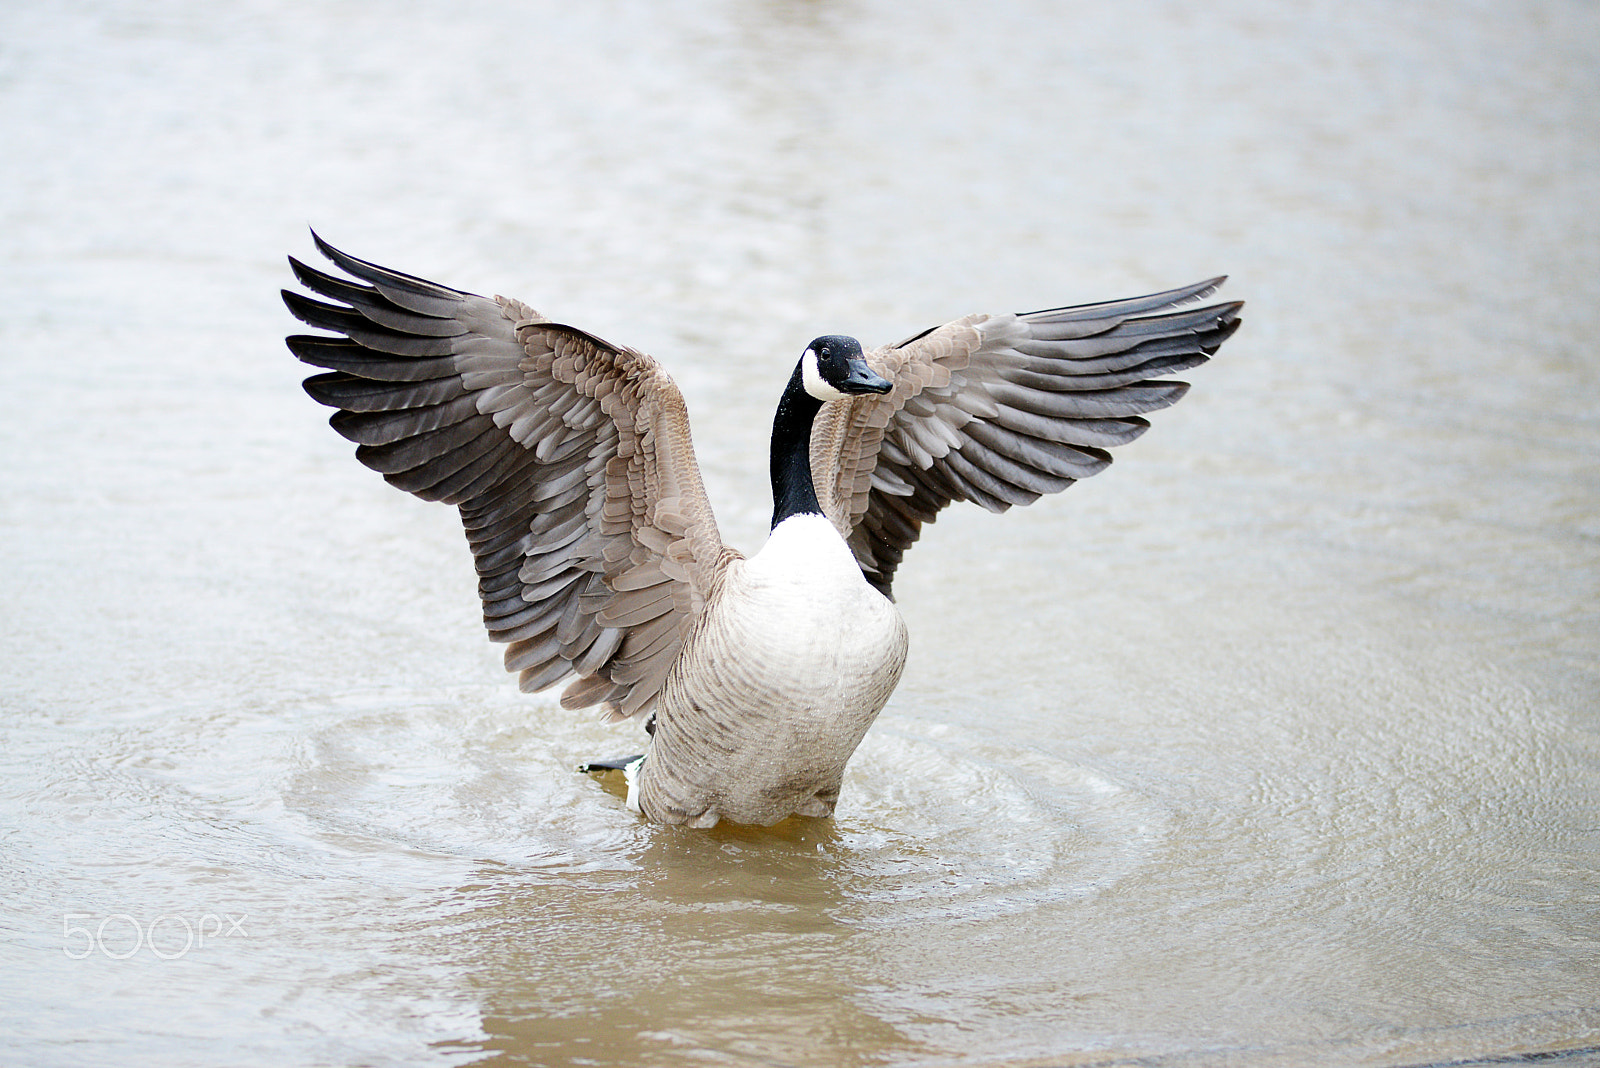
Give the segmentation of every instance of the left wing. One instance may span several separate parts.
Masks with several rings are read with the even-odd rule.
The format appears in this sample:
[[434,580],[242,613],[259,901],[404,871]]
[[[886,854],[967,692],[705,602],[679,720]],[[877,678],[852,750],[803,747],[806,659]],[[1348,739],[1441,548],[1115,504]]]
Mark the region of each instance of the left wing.
[[1225,279],[1219,277],[1190,286],[1131,299],[1002,316],[971,315],[865,355],[872,368],[895,383],[885,396],[852,396],[826,404],[814,423],[810,449],[812,469],[824,510],[846,538],[867,580],[887,596],[903,555],[945,506],[963,499],[997,512],[1034,501],[1104,469],[1112,461],[1108,449],[1132,440],[1149,428],[1143,414],[1173,405],[1189,385],[1159,378],[1204,363],[1238,327],[1241,301],[1173,311],[1212,294]]

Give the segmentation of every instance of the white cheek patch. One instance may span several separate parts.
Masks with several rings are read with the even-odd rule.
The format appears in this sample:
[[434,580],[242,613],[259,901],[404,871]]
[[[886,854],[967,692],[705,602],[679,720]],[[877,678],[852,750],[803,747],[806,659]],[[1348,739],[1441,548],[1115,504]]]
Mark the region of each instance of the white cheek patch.
[[816,350],[808,348],[802,358],[802,374],[803,386],[809,395],[821,401],[826,402],[841,399],[846,395],[832,386],[821,376]]

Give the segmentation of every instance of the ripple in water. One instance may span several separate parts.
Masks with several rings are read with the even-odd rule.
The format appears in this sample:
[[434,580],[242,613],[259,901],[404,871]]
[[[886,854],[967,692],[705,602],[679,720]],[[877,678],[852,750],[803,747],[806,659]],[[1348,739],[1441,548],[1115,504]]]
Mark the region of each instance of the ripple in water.
[[609,727],[515,695],[448,699],[389,690],[341,696],[317,711],[322,722],[304,738],[282,800],[309,835],[334,848],[461,860],[513,870],[520,880],[557,880],[580,887],[591,874],[611,886],[617,874],[729,865],[775,865],[783,871],[782,889],[749,907],[787,907],[813,889],[836,901],[843,918],[878,924],[998,915],[1056,900],[1090,897],[1141,866],[1169,819],[1161,804],[1091,768],[1029,749],[998,743],[972,730],[888,714],[872,729],[851,764],[838,814],[831,820],[792,819],[774,828],[718,827],[707,833],[647,824],[597,781],[573,770],[583,760],[635,751],[643,736],[634,728]]

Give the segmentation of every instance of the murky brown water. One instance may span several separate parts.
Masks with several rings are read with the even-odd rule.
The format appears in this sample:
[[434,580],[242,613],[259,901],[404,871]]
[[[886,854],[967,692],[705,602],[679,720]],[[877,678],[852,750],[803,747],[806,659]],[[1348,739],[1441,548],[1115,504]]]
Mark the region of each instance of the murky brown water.
[[[245,5],[97,3],[0,11],[0,441],[0,658],[0,1062],[35,1065],[723,1065],[1416,1064],[1549,1053],[1558,1065],[1600,1063],[1600,159],[1600,16],[1591,5],[1046,3],[336,4],[263,0]],[[767,831],[650,828],[571,766],[637,748],[636,738],[517,693],[479,629],[470,564],[452,515],[384,487],[323,424],[282,344],[283,253],[309,254],[306,222],[356,253],[478,291],[501,292],[664,359],[684,388],[725,537],[755,550],[768,512],[764,452],[771,407],[801,344],[822,331],[882,342],[971,310],[1017,310],[1142,292],[1227,270],[1248,322],[1181,403],[1103,477],[1012,515],[948,512],[909,557],[897,587],[914,645],[904,683],[852,766],[837,819]]]

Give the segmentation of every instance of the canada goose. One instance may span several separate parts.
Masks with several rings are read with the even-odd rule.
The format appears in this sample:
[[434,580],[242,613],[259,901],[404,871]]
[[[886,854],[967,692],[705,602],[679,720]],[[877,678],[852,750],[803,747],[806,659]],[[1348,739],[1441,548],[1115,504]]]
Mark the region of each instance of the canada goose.
[[867,353],[853,337],[819,336],[803,351],[777,406],[771,441],[772,529],[767,544],[750,559],[723,544],[698,473],[684,400],[652,357],[547,319],[516,300],[471,295],[351,257],[312,235],[320,252],[358,283],[289,260],[300,283],[338,305],[283,291],[296,318],[342,337],[291,335],[287,346],[302,362],[330,370],[304,382],[364,463],[403,490],[458,506],[477,567],[487,629],[526,692],[575,676],[560,698],[567,709],[600,705],[610,720],[650,716],[647,754],[629,761],[630,803],[653,821],[707,828],[722,820],[767,826],[790,815],[825,816],[834,811],[846,762],[898,683],[907,650],[907,629],[889,597],[903,554],[944,506],[963,499],[997,512],[1064,488],[1110,464],[1107,448],[1133,440],[1149,426],[1140,415],[1176,403],[1188,384],[1149,379],[1201,364],[1238,328],[1240,302],[1171,311],[1214,292],[1222,278],[1143,297],[1015,315],[970,315]]

